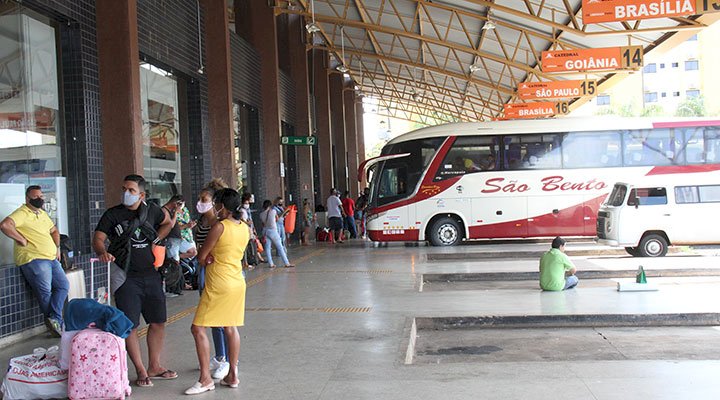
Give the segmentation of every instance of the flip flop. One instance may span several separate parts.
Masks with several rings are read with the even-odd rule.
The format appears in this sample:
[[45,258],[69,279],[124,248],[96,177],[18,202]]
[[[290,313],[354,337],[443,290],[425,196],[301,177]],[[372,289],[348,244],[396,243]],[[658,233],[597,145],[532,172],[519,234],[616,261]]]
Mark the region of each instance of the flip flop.
[[135,382],[136,386],[141,387],[153,387],[154,385],[150,379],[150,377],[145,377],[147,378],[138,378]]
[[147,377],[150,379],[165,380],[171,380],[176,379],[178,378],[178,374],[174,371],[170,370],[166,370],[161,373]]

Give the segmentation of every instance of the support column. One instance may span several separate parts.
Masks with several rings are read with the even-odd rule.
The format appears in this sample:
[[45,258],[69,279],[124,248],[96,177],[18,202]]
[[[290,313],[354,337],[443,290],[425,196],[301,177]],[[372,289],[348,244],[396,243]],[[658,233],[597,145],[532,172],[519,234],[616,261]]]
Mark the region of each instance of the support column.
[[[98,0],[96,7],[97,38],[100,94],[105,194],[105,203],[112,206],[120,201],[122,180],[127,174],[143,174],[143,142],[142,133],[138,35],[137,24],[137,1]],[[118,149],[122,149],[122,156],[118,155]]]
[[315,107],[315,136],[317,136],[318,150],[318,164],[320,179],[320,187],[316,190],[318,194],[316,201],[322,204],[328,196],[333,185],[332,143],[330,111],[329,78],[327,68],[328,55],[327,51],[321,50],[311,50],[311,56],[313,69],[312,73],[314,84],[312,88],[314,97]]
[[345,122],[346,130],[347,164],[348,168],[348,189],[353,200],[358,197],[358,172],[357,174],[358,162],[357,129],[356,122],[355,92],[353,88],[349,88],[344,91]]
[[243,26],[241,31],[251,45],[258,51],[261,62],[261,72],[260,76],[262,104],[261,126],[264,144],[264,161],[262,167],[266,193],[259,194],[267,199],[284,194],[284,183],[280,176],[280,164],[282,160],[280,144],[281,127],[280,122],[279,69],[277,35],[277,23],[272,7],[269,7],[267,2],[254,0],[235,0],[235,6],[236,26]]
[[330,84],[330,105],[333,146],[334,174],[333,179],[334,185],[341,191],[347,190],[348,186],[347,171],[346,154],[347,148],[345,134],[345,115],[343,96],[344,79],[341,73],[331,73],[329,78]]
[[224,0],[202,0],[205,26],[205,45],[207,54],[205,72],[207,76],[209,99],[208,97],[209,114],[209,131],[212,159],[212,171],[213,177],[221,177],[233,188],[237,189],[237,167],[235,163],[232,106],[232,83],[230,61],[230,50],[227,7],[226,9]]
[[[292,78],[295,83],[296,115],[296,136],[311,136],[309,93],[309,77],[308,58],[304,41],[305,34],[304,21],[300,16],[289,15],[289,24],[288,29],[290,68]],[[314,204],[314,196],[312,146],[298,146],[297,154],[300,182],[300,198],[297,202],[301,211],[302,199],[306,198]]]
[[[365,161],[366,157],[365,152],[365,144],[364,121],[364,116],[363,97],[360,97],[355,104],[356,127],[358,155],[358,165]],[[360,190],[363,190],[367,185],[366,177],[362,175],[360,183]]]

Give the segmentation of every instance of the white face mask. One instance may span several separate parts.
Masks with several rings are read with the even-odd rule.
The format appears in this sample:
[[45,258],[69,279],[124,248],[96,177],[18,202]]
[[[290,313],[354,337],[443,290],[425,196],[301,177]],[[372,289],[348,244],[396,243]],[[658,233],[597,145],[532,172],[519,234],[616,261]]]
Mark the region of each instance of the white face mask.
[[206,202],[198,201],[196,205],[197,210],[200,214],[204,214],[211,210],[213,206],[212,207],[212,202]]
[[243,204],[242,207],[247,210],[248,209],[250,208],[250,205],[246,203],[247,204]]

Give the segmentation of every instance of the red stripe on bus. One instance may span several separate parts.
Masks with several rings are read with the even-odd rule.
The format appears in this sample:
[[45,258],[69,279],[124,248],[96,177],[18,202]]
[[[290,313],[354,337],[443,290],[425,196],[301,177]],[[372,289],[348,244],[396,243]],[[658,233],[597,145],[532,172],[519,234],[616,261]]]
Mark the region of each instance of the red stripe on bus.
[[385,234],[384,231],[376,230],[368,230],[368,236],[372,241],[377,242],[405,241],[419,241],[419,230],[415,229],[411,230],[405,230],[404,233],[398,234]]
[[720,164],[706,164],[702,165],[673,166],[657,166],[652,168],[645,176],[658,175],[672,174],[685,173],[697,173],[717,171],[720,170]]

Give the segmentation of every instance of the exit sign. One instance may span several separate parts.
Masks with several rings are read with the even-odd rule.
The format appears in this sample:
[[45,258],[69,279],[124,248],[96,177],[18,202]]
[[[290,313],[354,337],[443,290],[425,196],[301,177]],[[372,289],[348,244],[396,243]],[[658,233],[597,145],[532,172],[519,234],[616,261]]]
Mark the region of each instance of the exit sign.
[[282,136],[281,139],[281,145],[301,145],[312,146],[316,145],[316,136]]

